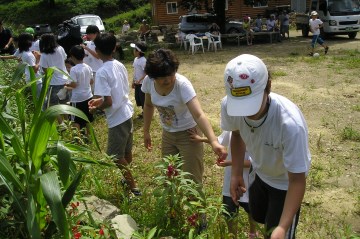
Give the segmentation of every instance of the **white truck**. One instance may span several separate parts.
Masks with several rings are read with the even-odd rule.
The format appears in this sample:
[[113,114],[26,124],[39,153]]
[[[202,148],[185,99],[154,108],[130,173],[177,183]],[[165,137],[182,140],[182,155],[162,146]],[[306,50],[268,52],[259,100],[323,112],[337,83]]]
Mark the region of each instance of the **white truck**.
[[[317,11],[319,17],[324,23],[321,29],[321,33],[323,37],[330,35],[348,35],[350,39],[354,39],[356,36],[358,31],[360,31],[360,4],[359,0],[291,0],[292,8],[296,13],[296,30],[302,30],[302,35],[306,37],[309,33],[309,23],[310,15],[311,11]],[[310,3],[310,7],[306,7],[306,3]]]

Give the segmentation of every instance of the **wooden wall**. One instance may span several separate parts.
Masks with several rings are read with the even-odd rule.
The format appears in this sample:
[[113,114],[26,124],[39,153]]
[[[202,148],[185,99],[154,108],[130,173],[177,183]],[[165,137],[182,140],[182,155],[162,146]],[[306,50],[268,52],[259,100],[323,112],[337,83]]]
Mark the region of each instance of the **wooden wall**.
[[[268,7],[264,7],[254,8],[252,6],[248,6],[244,5],[244,0],[230,0],[229,3],[228,9],[226,13],[227,18],[233,20],[240,20],[244,17],[248,15],[252,18],[256,18],[257,14],[261,14],[263,17],[267,17],[266,14],[268,11],[275,10],[275,7],[280,6],[290,5],[291,0],[268,0]],[[179,23],[179,17],[188,13],[185,10],[178,8],[178,14],[167,14],[166,2],[180,2],[180,0],[168,0],[170,1],[162,0],[151,0],[153,24],[156,25],[171,25]],[[204,13],[204,9],[203,11],[198,11],[198,13]]]

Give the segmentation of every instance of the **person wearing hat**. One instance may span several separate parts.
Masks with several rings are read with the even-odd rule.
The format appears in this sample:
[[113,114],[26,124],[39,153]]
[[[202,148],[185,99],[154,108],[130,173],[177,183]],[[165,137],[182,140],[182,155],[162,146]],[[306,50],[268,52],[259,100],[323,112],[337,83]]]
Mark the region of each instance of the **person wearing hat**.
[[[133,53],[135,57],[133,64],[134,72],[133,79],[132,88],[135,89],[135,98],[136,104],[137,106],[141,106],[142,110],[143,111],[145,99],[145,93],[141,91],[142,83],[146,75],[145,70],[146,62],[145,53],[147,49],[147,45],[143,42],[139,42],[137,43],[131,43],[130,46],[134,49]],[[143,118],[143,112],[137,116],[141,119]]]
[[[295,231],[299,218],[300,208],[306,188],[306,177],[309,171],[311,160],[308,142],[308,131],[305,119],[299,108],[292,102],[283,96],[271,92],[271,79],[266,66],[262,60],[253,55],[243,54],[229,61],[225,68],[224,79],[226,94],[221,103],[221,130],[231,131],[232,172],[230,190],[231,196],[235,204],[245,191],[249,191],[249,199],[250,215],[256,222],[265,224],[266,233],[265,238],[283,238],[291,239],[295,238]],[[245,150],[250,154],[252,167],[249,177],[249,188],[245,188],[244,180],[242,175],[244,158]]]
[[4,28],[3,20],[0,19],[0,54],[10,54],[10,55],[14,54],[15,50],[15,47],[13,43],[13,37],[12,33],[10,29]]
[[32,52],[37,51],[35,52],[40,52],[40,48],[39,45],[40,39],[36,39],[35,36],[35,32],[34,28],[30,27],[27,27],[25,30],[25,32],[32,35],[33,36],[33,40],[32,45],[30,48],[31,53]]
[[312,31],[313,36],[311,44],[311,50],[309,54],[311,56],[313,56],[316,43],[320,44],[324,49],[326,55],[329,49],[329,48],[324,42],[320,35],[320,28],[323,27],[323,22],[318,18],[318,14],[316,11],[312,11],[311,14],[311,18],[309,21],[309,25],[311,33]]
[[146,38],[149,36],[150,32],[150,27],[148,23],[147,25],[147,21],[144,19],[143,19],[139,29],[138,31],[140,35],[140,39],[144,41],[146,41]]
[[125,20],[122,27],[122,34],[126,34],[130,29],[130,25],[127,20]]

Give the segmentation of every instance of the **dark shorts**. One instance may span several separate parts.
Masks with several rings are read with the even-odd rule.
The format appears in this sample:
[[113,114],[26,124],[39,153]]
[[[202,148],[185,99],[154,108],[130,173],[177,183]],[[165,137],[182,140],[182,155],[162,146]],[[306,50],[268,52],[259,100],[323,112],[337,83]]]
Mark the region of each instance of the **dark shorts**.
[[[281,190],[274,188],[270,186],[264,182],[256,175],[255,179],[249,188],[249,201],[250,213],[252,217],[256,222],[264,224],[268,231],[271,230],[278,225],[282,213],[287,192],[286,190]],[[286,239],[291,239],[295,238],[295,232],[299,217],[300,208],[293,220],[293,222],[289,229]]]
[[108,128],[108,141],[107,154],[110,156],[114,156],[116,160],[117,159],[121,159],[130,154],[132,150],[133,140],[133,125],[132,118],[131,118],[126,121],[112,128]]
[[[88,103],[92,98],[89,99],[85,101],[79,102],[72,102],[71,105],[76,108],[82,111],[88,118],[91,123],[93,120],[93,116],[89,111]],[[83,119],[79,117],[75,116],[74,118],[74,122],[80,125],[80,128],[82,128],[86,127],[87,122]]]
[[135,98],[136,104],[137,106],[141,106],[143,108],[145,100],[145,93],[141,91],[141,88],[142,84],[138,84],[140,85],[135,85]]
[[239,205],[238,207],[233,201],[231,197],[227,196],[223,196],[223,202],[225,209],[227,212],[228,213],[224,215],[228,218],[231,218],[235,216],[238,212],[239,208],[239,206],[242,207],[246,212],[247,213],[249,213],[249,204],[244,202],[239,202]]
[[321,44],[319,45],[323,45],[324,41],[321,37],[320,35],[313,35],[312,42],[311,41],[311,45],[314,49],[316,43]]

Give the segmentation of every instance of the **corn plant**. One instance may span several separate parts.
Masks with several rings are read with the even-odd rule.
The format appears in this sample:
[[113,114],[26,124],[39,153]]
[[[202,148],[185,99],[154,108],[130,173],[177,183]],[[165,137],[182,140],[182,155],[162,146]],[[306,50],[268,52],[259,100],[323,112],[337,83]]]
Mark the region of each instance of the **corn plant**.
[[[43,87],[38,98],[32,96],[33,111],[27,117],[28,106],[24,91],[30,87],[33,96],[36,96],[36,81],[33,69],[29,67],[31,75],[31,81],[26,85],[14,91],[13,87],[21,78],[25,65],[20,65],[15,72],[11,83],[2,104],[0,118],[0,188],[6,188],[12,203],[14,217],[17,222],[17,235],[12,235],[13,238],[40,238],[44,237],[48,238],[55,234],[65,238],[71,238],[66,212],[66,208],[73,197],[85,171],[85,166],[77,170],[76,161],[96,163],[86,153],[88,149],[80,146],[71,144],[61,140],[54,123],[59,115],[66,114],[75,115],[88,121],[86,115],[76,108],[65,105],[56,105],[43,110],[46,95],[54,71],[60,71],[56,68],[49,68],[43,78]],[[98,147],[92,128],[89,128],[93,143]],[[14,108],[8,107],[8,102],[14,102]]]

